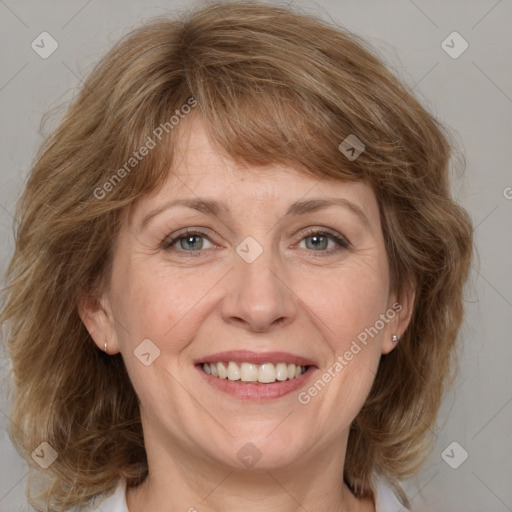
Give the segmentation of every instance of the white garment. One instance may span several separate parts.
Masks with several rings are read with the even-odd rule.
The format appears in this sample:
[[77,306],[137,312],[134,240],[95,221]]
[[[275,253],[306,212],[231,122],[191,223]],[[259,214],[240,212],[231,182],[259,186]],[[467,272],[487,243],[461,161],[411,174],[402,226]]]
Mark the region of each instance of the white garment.
[[[376,512],[407,512],[407,509],[401,505],[389,485],[384,479],[375,477],[376,487]],[[126,500],[126,480],[121,480],[113,494],[101,501],[96,507],[92,509],[92,512],[129,512]]]

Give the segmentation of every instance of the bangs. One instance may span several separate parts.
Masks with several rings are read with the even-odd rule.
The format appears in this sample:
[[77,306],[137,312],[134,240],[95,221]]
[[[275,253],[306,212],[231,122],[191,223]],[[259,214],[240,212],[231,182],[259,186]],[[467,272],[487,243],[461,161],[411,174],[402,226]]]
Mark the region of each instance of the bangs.
[[362,174],[355,169],[343,164],[343,157],[338,148],[339,134],[342,130],[337,119],[320,110],[320,106],[305,101],[295,90],[267,85],[257,89],[248,79],[248,83],[237,83],[238,90],[226,94],[220,87],[224,84],[217,84],[211,89],[205,89],[200,85],[194,93],[199,100],[202,117],[211,140],[220,151],[237,163],[253,166],[264,166],[274,164],[289,165],[314,177],[357,178]]
[[[350,133],[334,114],[320,110],[320,106],[307,102],[295,91],[282,87],[268,86],[255,88],[253,83],[237,83],[237,90],[226,91],[226,84],[211,81],[199,81],[191,90],[184,87],[178,94],[180,101],[174,101],[173,107],[155,119],[153,125],[137,128],[138,136],[134,136],[134,147],[139,148],[147,142],[148,133],[156,143],[155,147],[142,162],[138,164],[136,172],[126,180],[124,192],[135,199],[130,190],[138,197],[159,188],[171,172],[176,170],[175,165],[179,139],[184,136],[189,124],[200,121],[204,124],[210,140],[215,149],[239,165],[261,167],[274,164],[286,165],[319,179],[327,177],[355,180],[364,178],[364,167],[352,164],[340,151],[338,146]],[[170,131],[158,141],[152,133],[172,117],[172,113],[186,105],[191,97],[198,105]]]

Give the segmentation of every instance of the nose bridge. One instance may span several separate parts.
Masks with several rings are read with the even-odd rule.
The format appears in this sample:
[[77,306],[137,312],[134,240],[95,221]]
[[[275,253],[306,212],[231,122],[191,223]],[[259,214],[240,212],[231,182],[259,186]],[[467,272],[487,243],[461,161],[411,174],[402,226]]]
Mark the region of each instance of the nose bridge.
[[295,308],[293,294],[285,284],[285,273],[282,267],[276,244],[272,243],[270,233],[257,235],[262,242],[251,236],[246,237],[236,248],[231,276],[230,291],[223,306],[223,313],[226,321],[242,321],[250,328],[254,330],[267,330],[275,323],[291,319],[294,315]]

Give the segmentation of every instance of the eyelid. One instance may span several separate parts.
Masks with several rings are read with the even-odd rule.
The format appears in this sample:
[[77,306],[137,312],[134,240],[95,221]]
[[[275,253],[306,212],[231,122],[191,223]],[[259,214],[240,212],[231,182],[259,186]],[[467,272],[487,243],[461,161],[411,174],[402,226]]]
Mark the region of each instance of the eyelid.
[[[190,227],[179,230],[175,233],[166,236],[161,244],[163,249],[168,249],[179,240],[186,237],[188,235],[196,235],[209,240],[212,244],[216,245],[211,239],[211,238],[206,231],[209,231],[209,229],[204,227],[198,228],[190,228]],[[200,251],[180,251],[183,252],[202,252]]]
[[330,236],[336,240],[343,241],[348,247],[352,245],[348,238],[343,234],[325,227],[317,226],[316,227],[306,228],[306,230],[300,234],[301,240],[305,237],[309,235],[315,234],[326,235]]
[[[300,233],[297,245],[306,238],[313,235],[329,237],[334,241],[337,247],[328,251],[307,251],[313,254],[317,252],[319,256],[325,255],[326,256],[334,254],[344,250],[350,249],[352,245],[348,238],[342,234],[329,228],[318,226],[314,226],[308,228]],[[188,235],[191,236],[195,235],[206,239],[211,243],[216,245],[206,231],[211,231],[207,228],[202,227],[198,228],[192,228],[188,227],[178,231],[166,237],[161,244],[162,249],[166,250],[170,250],[174,244]],[[198,255],[209,249],[202,249],[195,251],[176,250],[176,252],[184,254]]]

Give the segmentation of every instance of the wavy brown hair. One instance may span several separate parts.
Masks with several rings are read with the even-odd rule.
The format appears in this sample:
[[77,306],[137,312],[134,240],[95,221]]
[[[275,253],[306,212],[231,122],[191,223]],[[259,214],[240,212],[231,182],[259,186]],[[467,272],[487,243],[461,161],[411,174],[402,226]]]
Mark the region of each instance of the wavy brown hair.
[[[99,351],[79,317],[78,307],[84,295],[98,294],[108,281],[113,247],[124,211],[143,196],[160,187],[172,169],[175,144],[186,118],[171,130],[169,118],[192,98],[196,105],[189,116],[200,116],[217,147],[239,163],[253,165],[286,163],[321,179],[361,180],[372,186],[379,204],[393,292],[400,298],[408,285],[416,288],[412,319],[395,350],[382,357],[374,385],[350,432],[343,478],[358,497],[370,497],[374,493],[371,476],[374,471],[386,476],[406,503],[399,481],[413,474],[424,460],[443,393],[454,374],[456,338],[463,319],[464,288],[472,258],[472,223],[466,211],[452,199],[449,181],[450,142],[447,133],[358,36],[303,12],[251,2],[215,3],[186,13],[178,19],[156,18],[121,39],[92,70],[58,126],[41,147],[18,205],[15,250],[8,269],[1,320],[5,327],[5,341],[12,363],[10,437],[21,454],[38,470],[30,454],[44,440],[56,450],[58,458],[44,473],[47,479],[43,496],[46,509],[58,512],[112,490],[121,476],[133,487],[143,481],[148,471],[138,401],[120,354],[111,356]],[[163,122],[167,124],[160,142],[121,181],[112,179]],[[363,154],[350,161],[338,146],[351,133],[365,144]]]

